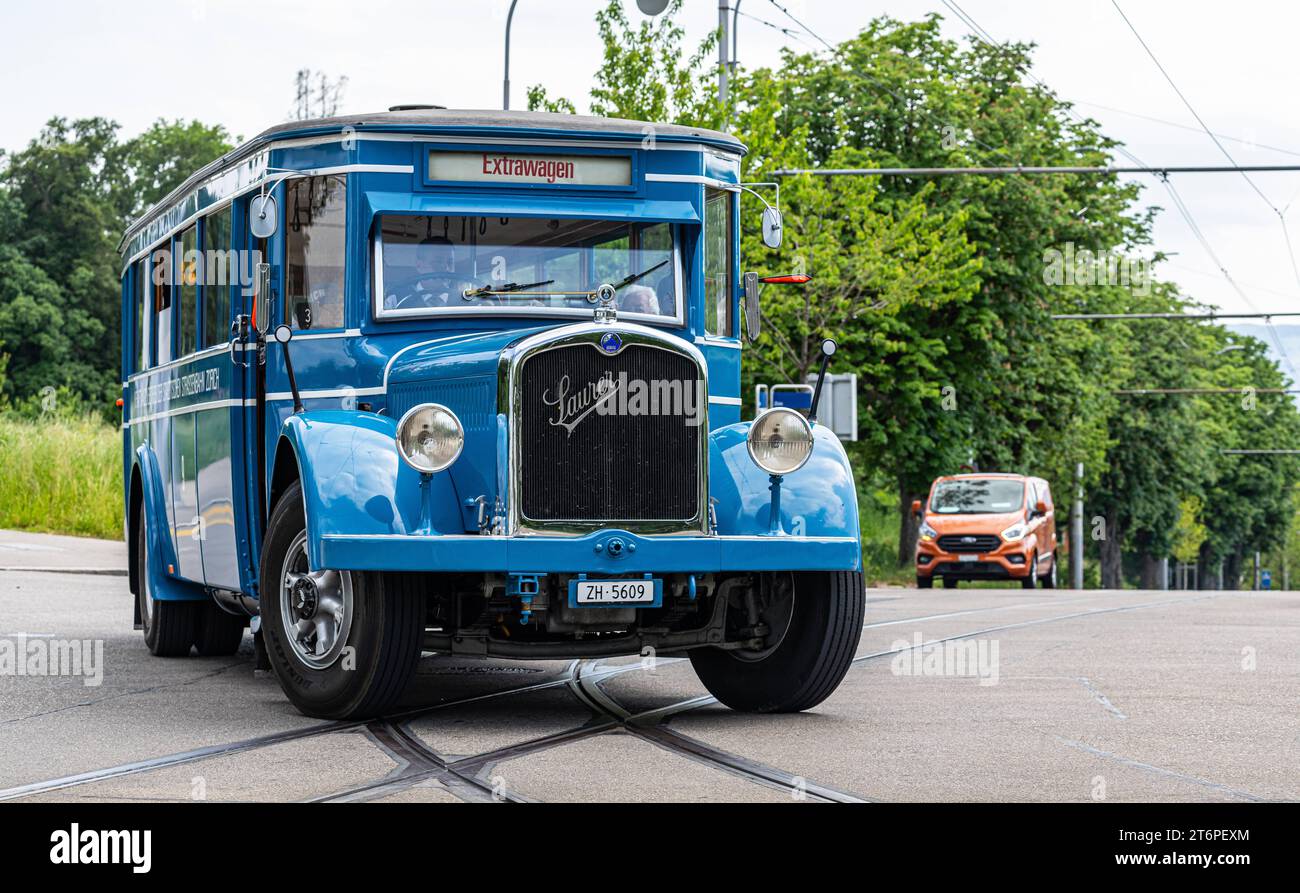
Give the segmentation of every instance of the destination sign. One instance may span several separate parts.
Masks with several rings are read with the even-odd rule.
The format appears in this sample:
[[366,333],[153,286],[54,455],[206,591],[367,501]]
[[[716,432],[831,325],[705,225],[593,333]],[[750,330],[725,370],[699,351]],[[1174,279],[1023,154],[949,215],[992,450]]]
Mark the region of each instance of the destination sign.
[[626,156],[584,155],[572,156],[487,152],[456,152],[431,150],[428,155],[427,178],[432,181],[444,181],[555,184],[587,186],[631,186],[631,158]]

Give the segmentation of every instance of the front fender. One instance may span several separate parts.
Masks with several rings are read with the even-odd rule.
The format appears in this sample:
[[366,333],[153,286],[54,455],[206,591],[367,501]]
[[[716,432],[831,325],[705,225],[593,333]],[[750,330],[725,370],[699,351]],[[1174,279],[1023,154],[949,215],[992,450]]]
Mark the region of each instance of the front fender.
[[322,568],[321,538],[328,535],[369,536],[463,533],[463,522],[454,485],[447,471],[430,476],[427,487],[422,487],[421,475],[400,458],[396,445],[396,420],[363,411],[323,410],[291,415],[284,424],[277,450],[292,449],[296,458],[304,497],[310,564]]
[[[839,438],[824,425],[813,425],[814,445],[810,459],[798,471],[784,476],[781,483],[780,505],[781,527],[788,534],[796,536],[849,536],[860,542],[857,494],[849,461]],[[748,454],[746,438],[752,422],[746,421],[717,429],[710,434],[710,495],[714,500],[719,535],[764,535],[771,531],[772,492],[769,475],[757,466]]]

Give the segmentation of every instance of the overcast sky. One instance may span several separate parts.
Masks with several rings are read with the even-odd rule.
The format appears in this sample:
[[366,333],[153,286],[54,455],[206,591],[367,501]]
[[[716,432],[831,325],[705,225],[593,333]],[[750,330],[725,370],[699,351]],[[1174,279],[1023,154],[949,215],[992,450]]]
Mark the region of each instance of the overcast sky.
[[[463,108],[500,107],[506,0],[120,0],[50,0],[0,5],[0,31],[5,37],[0,67],[4,114],[0,115],[0,148],[22,148],[50,116],[107,116],[132,135],[160,116],[218,121],[245,138],[287,118],[292,105],[294,72],[302,67],[348,77],[343,112],[369,111],[404,102],[428,102]],[[1247,142],[1223,142],[1239,164],[1300,162],[1295,35],[1300,32],[1300,6],[1275,0],[1239,0],[1229,5],[1192,0],[1119,0],[1124,10],[1193,106],[1215,132]],[[1153,166],[1225,162],[1134,38],[1109,0],[958,0],[962,8],[997,39],[1037,42],[1035,74]],[[1273,206],[1286,209],[1300,251],[1300,199],[1300,172],[1254,175],[1267,204],[1239,174],[1187,175],[1178,179],[1179,189],[1220,259],[1259,311],[1300,311],[1300,289]],[[519,0],[514,22],[512,72],[514,106],[523,107],[527,86],[538,83],[584,107],[591,78],[602,57],[593,16],[604,0]],[[1232,311],[1251,309],[1234,293],[1170,204],[1163,188],[1148,176],[1147,198],[1166,207],[1155,229],[1157,247],[1175,256],[1162,270],[1194,296]],[[781,0],[781,4],[832,45],[851,36],[875,16],[886,14],[906,20],[946,10],[940,1]],[[802,45],[750,17],[740,17],[739,56],[743,66],[773,65],[782,45]],[[693,43],[717,23],[717,0],[687,0],[683,22]],[[797,29],[770,0],[742,0],[741,12]],[[967,33],[960,21],[948,16],[945,30],[954,38]],[[1164,119],[1193,129],[1168,126],[1138,116]],[[624,0],[630,17],[640,17],[633,0]]]

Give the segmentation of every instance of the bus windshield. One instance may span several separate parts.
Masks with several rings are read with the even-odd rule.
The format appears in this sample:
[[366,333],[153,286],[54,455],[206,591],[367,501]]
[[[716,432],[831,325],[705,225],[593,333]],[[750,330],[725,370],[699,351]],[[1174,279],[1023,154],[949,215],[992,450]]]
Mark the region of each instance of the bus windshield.
[[430,315],[454,310],[547,312],[557,310],[591,311],[595,305],[589,296],[603,282],[617,287],[614,305],[620,313],[679,320],[678,277],[672,224],[538,217],[381,215],[377,229],[377,293],[383,295],[378,316]]
[[974,514],[1009,513],[1023,507],[1024,485],[1021,481],[1002,479],[966,479],[941,482],[935,487],[929,510],[939,514]]

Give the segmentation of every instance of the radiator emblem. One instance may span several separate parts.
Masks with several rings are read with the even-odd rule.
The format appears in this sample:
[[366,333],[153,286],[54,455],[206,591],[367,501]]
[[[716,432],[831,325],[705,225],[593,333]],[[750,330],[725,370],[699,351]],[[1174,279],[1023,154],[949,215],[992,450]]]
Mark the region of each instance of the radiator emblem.
[[602,350],[609,354],[615,354],[622,346],[623,342],[621,336],[615,332],[607,332],[601,336],[599,343]]

